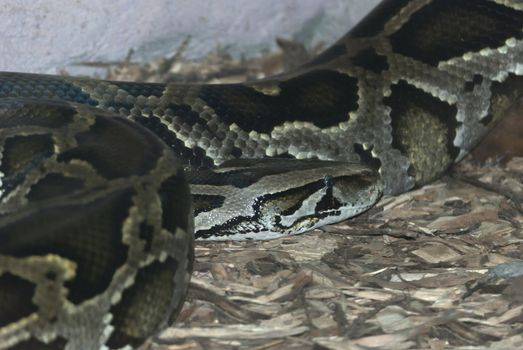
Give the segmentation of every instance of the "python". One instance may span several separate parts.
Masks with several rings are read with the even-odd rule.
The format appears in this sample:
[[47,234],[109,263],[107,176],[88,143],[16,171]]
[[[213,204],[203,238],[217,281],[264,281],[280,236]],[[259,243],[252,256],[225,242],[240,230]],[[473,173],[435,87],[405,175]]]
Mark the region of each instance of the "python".
[[266,239],[302,232],[354,216],[371,207],[383,193],[398,194],[434,180],[467,153],[522,94],[523,10],[519,1],[461,0],[388,0],[381,3],[351,31],[323,53],[299,69],[261,81],[220,85],[190,84],[152,84],[6,72],[0,74],[0,301],[0,349],[64,349],[135,348],[174,320],[184,300],[192,268],[194,239]]

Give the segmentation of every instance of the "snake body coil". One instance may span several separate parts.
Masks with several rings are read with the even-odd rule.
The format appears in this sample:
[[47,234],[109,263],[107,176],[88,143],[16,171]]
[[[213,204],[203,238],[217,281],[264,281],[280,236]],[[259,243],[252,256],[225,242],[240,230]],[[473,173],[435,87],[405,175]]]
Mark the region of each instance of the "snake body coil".
[[184,300],[193,263],[193,233],[200,239],[263,239],[302,232],[351,217],[371,207],[383,193],[397,194],[434,180],[464,156],[521,95],[523,88],[523,6],[519,0],[386,0],[330,49],[300,69],[262,81],[223,85],[151,84],[17,73],[0,72],[0,349],[65,349],[134,348],[173,321]]

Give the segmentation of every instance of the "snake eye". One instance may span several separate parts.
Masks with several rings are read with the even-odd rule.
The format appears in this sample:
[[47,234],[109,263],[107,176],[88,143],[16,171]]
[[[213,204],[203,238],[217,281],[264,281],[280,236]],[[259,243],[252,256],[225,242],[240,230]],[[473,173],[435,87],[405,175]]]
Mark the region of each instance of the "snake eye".
[[326,187],[328,188],[332,188],[334,184],[334,180],[332,176],[328,175],[326,176],[325,176],[323,180]]

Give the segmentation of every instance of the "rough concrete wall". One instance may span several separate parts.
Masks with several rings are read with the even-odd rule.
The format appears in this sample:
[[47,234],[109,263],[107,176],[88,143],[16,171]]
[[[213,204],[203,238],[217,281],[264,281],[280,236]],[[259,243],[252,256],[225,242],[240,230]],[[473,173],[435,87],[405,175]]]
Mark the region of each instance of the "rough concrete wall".
[[130,48],[136,49],[135,59],[144,60],[171,53],[190,35],[191,39],[184,56],[191,58],[202,57],[218,46],[234,54],[253,55],[273,46],[276,36],[304,40],[309,46],[321,41],[330,43],[346,31],[358,19],[378,2],[378,0],[271,0],[256,1],[248,0],[22,0],[2,0],[0,4],[0,70],[55,73],[64,68],[71,70],[75,63],[89,61],[109,61],[122,60]]

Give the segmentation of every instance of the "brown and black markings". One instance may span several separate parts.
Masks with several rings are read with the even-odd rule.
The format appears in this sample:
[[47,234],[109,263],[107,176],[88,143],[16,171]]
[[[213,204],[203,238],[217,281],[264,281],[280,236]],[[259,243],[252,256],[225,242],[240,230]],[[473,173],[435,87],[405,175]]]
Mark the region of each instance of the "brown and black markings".
[[[192,241],[192,209],[188,186],[180,169],[185,168],[193,182],[197,227],[201,236],[216,238],[224,230],[240,226],[262,231],[255,219],[277,207],[283,210],[265,220],[287,228],[285,222],[295,222],[294,232],[299,232],[301,224],[330,218],[306,214],[328,212],[335,219],[343,219],[343,197],[365,209],[378,199],[382,180],[386,194],[400,193],[433,180],[467,152],[523,93],[523,12],[519,1],[461,0],[386,0],[330,49],[298,70],[259,82],[223,86],[133,83],[15,73],[0,73],[0,127],[2,198],[0,205],[0,299],[12,302],[0,305],[0,349],[33,348],[95,349],[104,344],[112,347],[137,346],[173,319],[183,301],[193,260]],[[336,162],[329,172],[339,176],[313,176],[303,185],[304,171],[316,172],[322,165],[255,187],[278,172],[270,173],[277,162]],[[244,167],[254,159],[265,164],[251,178],[239,176],[225,177],[228,162],[238,157]],[[225,210],[239,191],[253,203],[248,210]],[[205,179],[190,174],[201,169],[221,175]],[[221,210],[219,220],[200,220],[206,213]],[[379,176],[368,167],[350,164],[363,161],[379,171]],[[356,169],[351,179],[345,168]],[[249,238],[264,238],[251,231]]]

